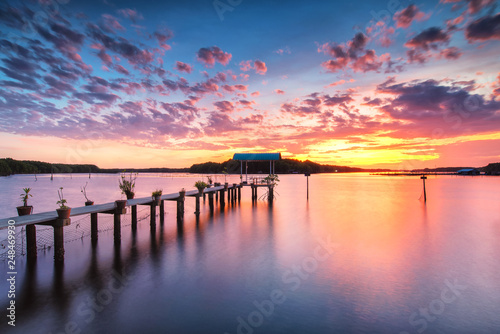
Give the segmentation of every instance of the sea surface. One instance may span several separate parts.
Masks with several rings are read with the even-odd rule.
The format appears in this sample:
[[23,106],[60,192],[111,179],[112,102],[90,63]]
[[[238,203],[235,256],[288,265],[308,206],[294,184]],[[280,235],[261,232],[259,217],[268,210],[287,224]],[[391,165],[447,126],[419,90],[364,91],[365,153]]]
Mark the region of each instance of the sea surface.
[[[135,232],[130,226],[130,211],[122,218],[121,243],[114,245],[111,215],[99,215],[100,231],[97,244],[91,244],[89,216],[75,217],[65,231],[65,265],[54,264],[50,227],[36,227],[39,243],[38,260],[29,266],[23,253],[24,229],[17,228],[17,246],[15,292],[15,328],[8,325],[9,288],[8,263],[5,257],[0,260],[2,279],[0,283],[1,333],[182,333],[400,333],[500,333],[500,176],[429,176],[426,181],[427,203],[422,201],[422,179],[410,176],[374,176],[366,174],[314,174],[309,179],[309,196],[307,200],[306,177],[302,175],[281,175],[273,204],[263,198],[252,204],[250,187],[243,188],[241,201],[215,210],[210,216],[207,202],[201,204],[201,215],[196,220],[194,198],[186,198],[184,224],[176,224],[175,202],[165,202],[165,223],[151,230],[147,207],[139,207],[140,222]],[[67,175],[49,175],[19,175],[1,178],[0,218],[15,216],[22,188],[32,187],[34,212],[55,210],[58,188],[62,186],[70,207],[82,206],[85,200],[79,188],[88,182],[87,193],[97,204],[121,199],[117,174]],[[137,180],[137,197],[149,196],[157,187],[166,193],[194,189],[193,184],[203,176],[182,174],[140,174]],[[0,242],[5,246],[6,230],[0,230]],[[231,175],[227,182],[239,182],[239,176]],[[217,175],[217,181],[224,182],[224,175]],[[259,197],[266,191],[259,188]]]

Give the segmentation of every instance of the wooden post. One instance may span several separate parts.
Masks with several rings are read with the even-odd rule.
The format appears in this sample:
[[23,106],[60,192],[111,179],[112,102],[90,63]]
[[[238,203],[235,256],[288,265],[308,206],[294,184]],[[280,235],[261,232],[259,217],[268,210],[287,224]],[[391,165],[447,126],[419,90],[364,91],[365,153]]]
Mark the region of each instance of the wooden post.
[[309,179],[310,173],[306,172],[305,174],[307,181],[307,201],[309,198]]
[[271,202],[273,201],[274,197],[274,187],[273,185],[269,185],[268,188],[268,201]]
[[241,184],[240,182],[240,187],[238,189],[238,202],[242,201],[241,200],[241,190],[243,186],[242,182]]
[[179,197],[177,200],[177,223],[183,223],[184,219],[184,205],[185,195],[185,191],[181,191],[180,193],[179,191]]
[[227,199],[229,205],[232,201],[232,189],[228,187],[226,188],[227,190]]
[[215,202],[218,202],[218,193],[220,192],[216,191],[215,192]]
[[423,188],[424,202],[426,202],[426,195],[425,180],[428,178],[424,175],[422,175],[421,178],[423,181]]
[[115,213],[114,214],[114,240],[115,244],[121,242],[121,214],[117,212]]
[[132,229],[135,230],[137,229],[137,207],[136,205],[132,205],[131,217],[132,225]]
[[199,193],[200,194],[197,194],[195,198],[196,202],[195,214],[198,215],[200,214],[200,197],[203,196]]
[[98,213],[91,213],[91,241],[94,245],[97,242],[98,238]]
[[220,205],[222,208],[225,204],[225,191],[226,187],[223,187],[225,188],[220,190],[220,196],[219,194],[220,200]]
[[32,224],[26,226],[26,232],[27,252],[27,257],[28,261],[36,260],[37,256],[36,232],[36,228],[34,224]]
[[59,226],[60,225],[55,225],[53,226],[54,232],[54,258],[56,262],[64,261],[64,252],[65,254],[64,245],[64,240],[63,225]]
[[156,225],[156,204],[154,203],[153,202],[150,206],[150,225],[151,229],[155,229]]
[[210,213],[212,213],[213,215],[214,209],[214,193],[213,191],[208,194],[209,200],[209,205]]
[[164,223],[164,200],[161,200],[160,203],[160,214],[159,212],[160,218],[160,224],[163,225]]
[[236,183],[233,183],[232,194],[232,201],[235,202],[236,200],[237,195],[236,191],[236,187],[237,187]]

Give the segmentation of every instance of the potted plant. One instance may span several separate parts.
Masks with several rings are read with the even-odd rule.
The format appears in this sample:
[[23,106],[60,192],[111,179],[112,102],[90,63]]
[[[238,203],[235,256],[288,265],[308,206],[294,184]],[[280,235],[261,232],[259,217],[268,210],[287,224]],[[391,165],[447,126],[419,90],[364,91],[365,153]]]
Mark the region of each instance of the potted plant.
[[58,214],[58,217],[62,219],[67,219],[70,217],[71,209],[70,207],[66,206],[67,201],[64,197],[63,192],[63,187],[59,187],[61,188],[58,191],[59,201],[56,202],[58,203],[60,207],[56,210]]
[[86,188],[88,184],[88,182],[86,182],[85,186],[81,187],[81,191],[83,194],[86,200],[85,205],[86,206],[90,206],[94,204],[94,202],[88,199],[86,192]]
[[159,205],[161,200],[162,190],[160,189],[158,189],[152,192],[152,197],[156,205]]
[[133,199],[135,194],[134,192],[135,188],[135,182],[137,177],[137,173],[135,174],[130,173],[129,176],[128,181],[126,177],[126,176],[122,174],[121,176],[121,180],[119,180],[119,187],[122,192],[122,194],[126,194],[127,199]]
[[127,200],[117,200],[115,201],[116,205],[116,209],[119,211],[120,211],[124,210],[126,206]]
[[23,206],[18,206],[17,208],[18,214],[19,216],[30,215],[32,211],[33,207],[32,206],[28,206],[28,198],[33,196],[30,194],[31,188],[23,188],[24,193],[20,194],[23,204]]
[[207,176],[208,186],[209,188],[213,183],[213,181],[211,176]]
[[194,185],[198,190],[201,196],[202,194],[203,196],[203,190],[209,185],[203,181],[197,181]]

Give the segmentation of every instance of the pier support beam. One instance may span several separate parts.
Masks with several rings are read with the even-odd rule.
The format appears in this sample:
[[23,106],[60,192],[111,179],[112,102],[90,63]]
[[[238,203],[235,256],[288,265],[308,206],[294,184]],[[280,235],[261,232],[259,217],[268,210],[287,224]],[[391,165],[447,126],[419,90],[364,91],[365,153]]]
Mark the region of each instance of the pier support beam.
[[238,202],[242,201],[241,200],[241,190],[243,186],[243,185],[241,182],[240,185],[238,188]]
[[202,196],[202,194],[200,193],[196,195],[195,198],[196,203],[195,204],[196,206],[195,211],[194,213],[198,216],[200,213],[200,199]]
[[58,219],[54,221],[52,225],[54,230],[54,259],[56,262],[60,262],[64,261],[64,252],[65,254],[64,245],[64,234],[63,230],[64,226],[70,225],[72,219]]
[[36,260],[37,256],[36,232],[36,228],[34,224],[30,225],[26,225],[26,232],[27,252],[27,257],[28,261],[31,261]]
[[152,230],[156,228],[156,204],[154,203],[153,202],[150,206],[150,226]]
[[160,224],[163,225],[164,223],[164,200],[161,200],[160,203],[160,214],[159,212],[160,220]]
[[214,212],[214,192],[209,192],[211,193],[208,193],[209,202],[209,206],[210,212],[212,215]]
[[131,213],[132,229],[135,230],[137,229],[137,207],[136,205],[132,205],[131,208],[132,208]]
[[90,218],[91,216],[91,241],[93,244],[97,243],[98,237],[98,213],[91,213]]
[[274,186],[272,185],[271,184],[268,188],[268,200],[269,202],[273,202],[274,198]]
[[54,257],[55,261],[59,262],[64,260],[64,252],[65,254],[64,245],[64,239],[63,226],[54,226]]
[[225,206],[225,191],[227,188],[227,184],[226,184],[223,189],[220,190],[220,206],[223,207]]
[[121,214],[117,212],[115,213],[114,214],[114,243],[117,244],[121,243]]
[[177,199],[177,223],[183,223],[184,219],[184,207],[185,195],[185,191],[183,191],[179,192],[180,197]]

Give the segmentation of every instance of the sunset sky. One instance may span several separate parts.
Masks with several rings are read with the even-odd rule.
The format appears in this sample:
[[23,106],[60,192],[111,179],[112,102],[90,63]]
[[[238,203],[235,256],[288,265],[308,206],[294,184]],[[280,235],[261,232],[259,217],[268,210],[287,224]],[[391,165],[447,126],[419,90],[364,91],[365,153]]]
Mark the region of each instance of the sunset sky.
[[414,168],[448,166],[481,166],[500,161],[500,9],[498,1],[483,0],[399,1],[288,1],[210,0],[183,1],[59,0],[7,1],[0,4],[0,157],[66,163],[89,163],[104,167],[187,167],[194,163],[227,160],[236,152],[281,152],[283,157],[333,164],[365,167]]

